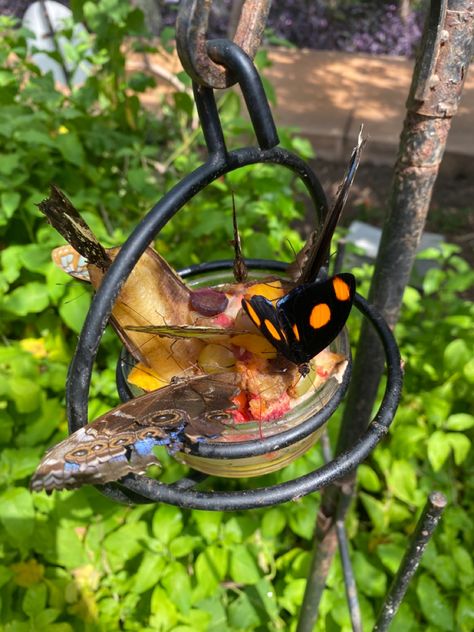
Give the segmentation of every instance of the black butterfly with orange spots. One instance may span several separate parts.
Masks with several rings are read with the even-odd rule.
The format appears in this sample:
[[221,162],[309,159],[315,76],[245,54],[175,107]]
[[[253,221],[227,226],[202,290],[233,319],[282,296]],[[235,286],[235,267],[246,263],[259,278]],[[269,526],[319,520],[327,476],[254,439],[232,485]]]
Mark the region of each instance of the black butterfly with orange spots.
[[275,305],[269,300],[258,295],[242,300],[242,305],[252,321],[275,348],[286,358],[299,366],[300,373],[304,376],[309,372],[308,362],[330,344],[343,328],[351,310],[355,292],[355,279],[352,274],[342,273],[327,280],[298,286],[277,301]]
[[[352,307],[356,285],[354,275],[347,273],[342,273],[322,281],[314,281],[328,256],[331,239],[347,199],[360,159],[361,151],[365,143],[361,127],[357,144],[352,153],[349,165],[333,206],[327,215],[319,233],[313,233],[302,251],[297,255],[295,263],[289,266],[288,272],[299,284],[274,304],[263,296],[256,295],[249,299],[242,299],[242,306],[252,321],[273,346],[288,360],[298,365],[301,375],[306,375],[309,371],[308,362],[331,343],[344,327]],[[300,269],[295,279],[295,269]]]

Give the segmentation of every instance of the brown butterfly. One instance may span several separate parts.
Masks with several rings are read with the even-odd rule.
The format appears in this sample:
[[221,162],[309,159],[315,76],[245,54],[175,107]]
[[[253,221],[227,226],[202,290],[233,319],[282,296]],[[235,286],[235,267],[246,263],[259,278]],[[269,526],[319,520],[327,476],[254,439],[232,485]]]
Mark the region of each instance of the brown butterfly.
[[238,377],[235,373],[221,373],[182,381],[133,399],[113,409],[51,448],[44,456],[30,482],[30,489],[34,491],[77,488],[84,484],[103,484],[117,480],[130,473],[142,474],[150,464],[160,464],[153,451],[156,446],[165,446],[172,453],[182,449],[189,440],[193,442],[218,437],[233,420],[231,409],[235,407],[231,399],[239,394]]

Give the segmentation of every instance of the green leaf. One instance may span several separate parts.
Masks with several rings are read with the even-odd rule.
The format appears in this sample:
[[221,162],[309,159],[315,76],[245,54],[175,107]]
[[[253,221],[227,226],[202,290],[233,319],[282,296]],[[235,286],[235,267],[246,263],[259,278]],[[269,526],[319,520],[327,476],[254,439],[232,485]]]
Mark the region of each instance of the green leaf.
[[16,170],[20,163],[21,157],[21,153],[12,153],[10,154],[2,153],[2,158],[0,162],[0,173],[7,176],[11,174]]
[[47,608],[40,612],[33,618],[33,624],[36,629],[41,630],[47,630],[47,632],[72,632],[70,625],[66,623],[53,623],[61,613],[59,610],[51,608]]
[[129,76],[128,82],[131,89],[137,92],[145,92],[148,88],[152,88],[156,86],[155,80],[151,77],[143,72],[135,72]]
[[44,311],[49,304],[48,290],[44,284],[36,282],[31,282],[13,290],[10,294],[6,296],[3,305],[5,309],[19,316],[25,316],[30,313],[39,313]]
[[393,462],[390,472],[387,476],[387,482],[392,493],[398,498],[408,503],[416,504],[415,501],[415,496],[417,485],[417,481],[415,469],[412,464],[407,461],[398,460]]
[[373,597],[380,597],[385,595],[386,589],[386,575],[379,569],[372,565],[361,551],[356,551],[353,556],[353,567],[357,582],[357,584],[362,592],[368,596]]
[[196,608],[192,608],[183,617],[188,624],[175,627],[176,632],[209,632],[209,624],[211,620],[211,614]]
[[143,543],[147,540],[148,536],[147,524],[140,522],[126,524],[108,535],[104,541],[104,548],[107,554],[110,565],[114,571],[123,567],[124,563],[139,554],[143,548]]
[[[394,499],[391,502],[387,503],[387,516],[389,524],[402,523],[408,521],[412,515],[412,509],[405,504]],[[421,490],[417,490],[416,499],[413,504],[418,506],[424,502],[426,498]]]
[[59,151],[65,160],[80,168],[84,166],[85,162],[85,155],[84,150],[78,136],[75,132],[70,132],[65,134],[59,134],[56,138],[56,146]]
[[[261,578],[255,585],[255,590],[257,591],[258,599],[252,599],[253,603],[256,604],[259,610],[263,608],[269,619],[276,623],[279,613],[279,607],[277,599],[277,594],[275,588],[267,578]],[[278,625],[274,625],[274,629],[277,629]]]
[[463,369],[463,372],[464,376],[469,383],[470,384],[474,384],[474,359],[471,359],[470,361],[466,363]]
[[474,605],[472,599],[472,595],[468,595],[462,594],[459,599],[455,614],[456,622],[460,629],[460,632],[468,632],[474,629]]
[[317,507],[312,498],[310,497],[306,497],[299,502],[295,507],[293,507],[288,517],[288,523],[292,531],[299,536],[309,540],[312,538],[316,522]]
[[178,559],[185,556],[189,555],[198,545],[201,541],[200,537],[188,535],[182,535],[184,536],[179,536],[173,539],[169,545],[169,549],[170,553],[173,557]]
[[423,397],[423,401],[425,412],[430,423],[440,427],[445,423],[447,417],[450,415],[452,406],[452,397],[449,393],[443,392],[433,389],[432,391],[424,394]]
[[70,569],[79,567],[89,562],[87,553],[78,533],[70,523],[61,523],[56,533],[55,550],[51,561]]
[[59,312],[63,321],[70,329],[76,333],[80,333],[83,324],[90,305],[90,297],[89,292],[85,291],[82,287],[77,284],[71,284],[60,303]]
[[[19,129],[15,134],[15,139],[19,141],[23,141],[29,145],[42,145],[46,147],[52,148],[56,148],[56,141],[51,138],[45,131],[41,131],[36,129]],[[34,149],[30,150],[34,152]]]
[[377,531],[383,531],[388,524],[388,514],[384,504],[380,501],[373,498],[369,495],[363,492],[360,493],[360,498],[367,512],[372,523]]
[[233,548],[231,552],[230,563],[230,567],[229,571],[233,581],[239,584],[254,584],[258,582],[260,578],[260,573],[256,562],[254,558],[247,547],[242,545],[238,545]]
[[23,599],[23,610],[28,617],[32,618],[41,613],[44,609],[46,605],[47,591],[46,585],[43,583],[38,583],[28,588]]
[[35,244],[31,244],[21,249],[20,258],[22,264],[27,270],[36,273],[46,274],[51,266],[51,256],[49,250],[42,245]]
[[51,302],[56,304],[66,291],[67,285],[67,281],[65,284],[65,276],[63,271],[58,268],[54,265],[49,265],[46,274],[46,284]]
[[180,534],[183,528],[183,518],[181,510],[179,508],[169,505],[162,504],[155,512],[153,518],[152,530],[155,537],[164,544],[169,544],[176,536]]
[[192,98],[187,94],[183,92],[174,92],[173,97],[175,103],[176,109],[183,112],[190,118],[192,117],[194,109],[194,102]]
[[11,192],[4,192],[0,194],[0,221],[1,223],[1,218],[10,219],[13,215],[19,206],[21,199],[21,197],[19,193],[13,191]]
[[179,610],[185,614],[189,612],[191,605],[191,584],[189,575],[185,567],[177,561],[167,565],[166,571],[161,581],[162,584],[169,594],[173,596],[173,600]]
[[284,511],[279,508],[269,508],[263,515],[261,523],[261,528],[263,536],[269,538],[274,538],[282,532],[286,524],[286,517]]
[[194,602],[212,595],[219,585],[219,582],[223,580],[226,574],[228,565],[228,555],[227,551],[220,547],[212,545],[207,547],[204,551],[197,556],[195,564],[195,569],[197,586],[194,592]]
[[441,593],[435,581],[426,574],[422,574],[418,579],[416,591],[423,614],[427,621],[437,626],[442,630],[453,631],[454,622],[453,607]]
[[390,626],[390,632],[419,632],[420,628],[419,623],[412,608],[405,602],[402,602]]
[[26,448],[14,449],[6,449],[1,452],[0,457],[0,464],[2,469],[10,482],[20,480],[32,474],[38,465],[40,455],[37,448]]
[[7,566],[0,565],[0,589],[12,579],[13,573],[11,569],[6,567]]
[[472,557],[466,549],[459,545],[455,545],[452,550],[452,556],[459,570],[461,586],[470,587],[474,582],[474,565]]
[[379,558],[387,569],[394,575],[397,571],[404,554],[404,550],[401,546],[391,543],[387,544],[380,544],[377,548],[377,554]]
[[294,151],[307,159],[315,157],[314,151],[310,141],[307,139],[299,136],[295,136],[292,140],[293,149]]
[[448,590],[452,590],[455,589],[457,582],[457,575],[458,571],[455,563],[451,556],[443,555],[437,555],[436,561],[431,570],[439,584]]
[[306,579],[300,578],[302,579],[289,580],[284,589],[283,594],[280,598],[280,605],[293,614],[297,613],[300,611],[305,589],[306,585]]
[[1,251],[1,260],[3,268],[3,273],[6,279],[10,284],[17,280],[20,274],[21,264],[21,246],[10,246]]
[[255,629],[261,622],[259,615],[248,596],[244,592],[239,595],[237,599],[231,603],[228,609],[228,618],[231,629],[240,630],[246,630]]
[[200,534],[208,543],[217,540],[223,516],[222,512],[200,511],[192,511],[192,516]]
[[474,427],[474,416],[466,413],[457,413],[449,416],[446,422],[446,429],[450,430],[459,431],[464,431],[473,427]]
[[439,431],[435,431],[429,438],[427,448],[428,458],[434,470],[436,471],[440,470],[446,460],[449,456],[451,449],[449,442],[448,442],[446,433]]
[[5,628],[5,632],[31,632],[31,627],[30,622],[26,622],[15,620],[14,620],[7,624]]
[[373,469],[369,466],[363,463],[358,467],[357,472],[357,478],[360,485],[365,489],[372,492],[378,492],[381,488],[381,482],[379,478]]
[[19,413],[29,413],[38,409],[41,405],[41,399],[42,395],[40,386],[38,383],[28,379],[15,376],[9,379],[10,395],[15,403],[16,408]]
[[471,442],[466,435],[459,433],[447,433],[446,438],[449,444],[453,450],[455,463],[459,466],[464,462],[470,452]]
[[444,353],[444,367],[448,374],[452,374],[459,371],[462,371],[464,367],[471,359],[471,353],[465,341],[461,339],[455,339],[446,346]]
[[133,577],[133,581],[131,590],[139,594],[145,592],[154,586],[157,585],[164,572],[167,563],[165,558],[155,553],[146,552],[137,571]]
[[152,595],[150,607],[152,615],[150,618],[150,626],[155,630],[162,630],[171,629],[177,623],[177,609],[165,590],[158,585],[154,590]]
[[0,521],[11,538],[23,546],[27,546],[30,544],[29,539],[33,533],[35,512],[31,495],[26,489],[18,487],[13,487],[3,492],[0,496]]
[[210,615],[210,619],[208,622],[206,632],[220,632],[227,628],[227,621],[226,612],[220,600],[220,595],[218,594],[210,598],[202,600],[195,605]]

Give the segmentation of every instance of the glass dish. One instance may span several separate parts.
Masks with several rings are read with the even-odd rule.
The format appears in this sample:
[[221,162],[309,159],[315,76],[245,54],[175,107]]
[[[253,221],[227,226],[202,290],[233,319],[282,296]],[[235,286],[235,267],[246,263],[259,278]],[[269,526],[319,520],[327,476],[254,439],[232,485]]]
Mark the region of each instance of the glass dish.
[[[258,420],[240,423],[228,427],[218,439],[188,445],[185,450],[173,454],[174,458],[194,469],[213,476],[240,478],[258,476],[281,469],[303,454],[317,442],[328,420],[322,418],[308,434],[308,422],[336,399],[341,400],[347,387],[350,375],[350,347],[346,329],[330,344],[330,350],[343,356],[346,360],[345,365],[319,387],[303,395],[295,406],[278,420],[264,421]],[[218,270],[201,274],[185,279],[189,287],[216,287],[234,281],[230,270]],[[125,390],[127,398],[144,394],[142,390],[126,382],[127,376],[131,369],[130,361],[125,359],[128,355],[124,349],[119,362],[118,373],[119,391],[122,397]],[[252,455],[250,444],[257,446],[260,453],[267,438],[275,438],[268,452]],[[258,281],[269,276],[277,276],[271,271],[251,270],[251,279]],[[224,448],[232,444],[230,452]],[[288,431],[293,435],[288,442]],[[281,436],[281,447],[276,447]],[[298,428],[303,429],[299,437]],[[212,456],[203,455],[211,452]],[[329,410],[328,417],[333,413]]]

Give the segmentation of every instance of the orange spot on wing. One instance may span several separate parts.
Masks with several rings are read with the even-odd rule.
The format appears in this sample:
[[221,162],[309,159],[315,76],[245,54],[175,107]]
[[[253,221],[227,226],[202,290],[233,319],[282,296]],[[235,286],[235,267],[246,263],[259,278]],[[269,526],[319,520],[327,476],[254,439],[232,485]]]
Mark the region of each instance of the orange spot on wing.
[[341,301],[346,301],[350,299],[351,293],[350,288],[346,282],[339,277],[335,277],[332,281],[335,294],[337,299]]
[[249,302],[245,300],[245,304],[248,314],[249,315],[251,319],[258,328],[261,324],[261,320],[255,310]]
[[273,324],[272,322],[267,319],[265,319],[264,323],[267,329],[270,334],[274,339],[279,341],[282,337],[280,333]]
[[330,321],[331,317],[331,311],[328,305],[324,303],[320,303],[322,304],[315,305],[312,310],[309,318],[310,326],[314,328],[314,329],[318,329],[326,325]]
[[300,341],[300,336],[298,328],[296,324],[294,324],[292,328],[293,330],[293,332],[297,341]]

